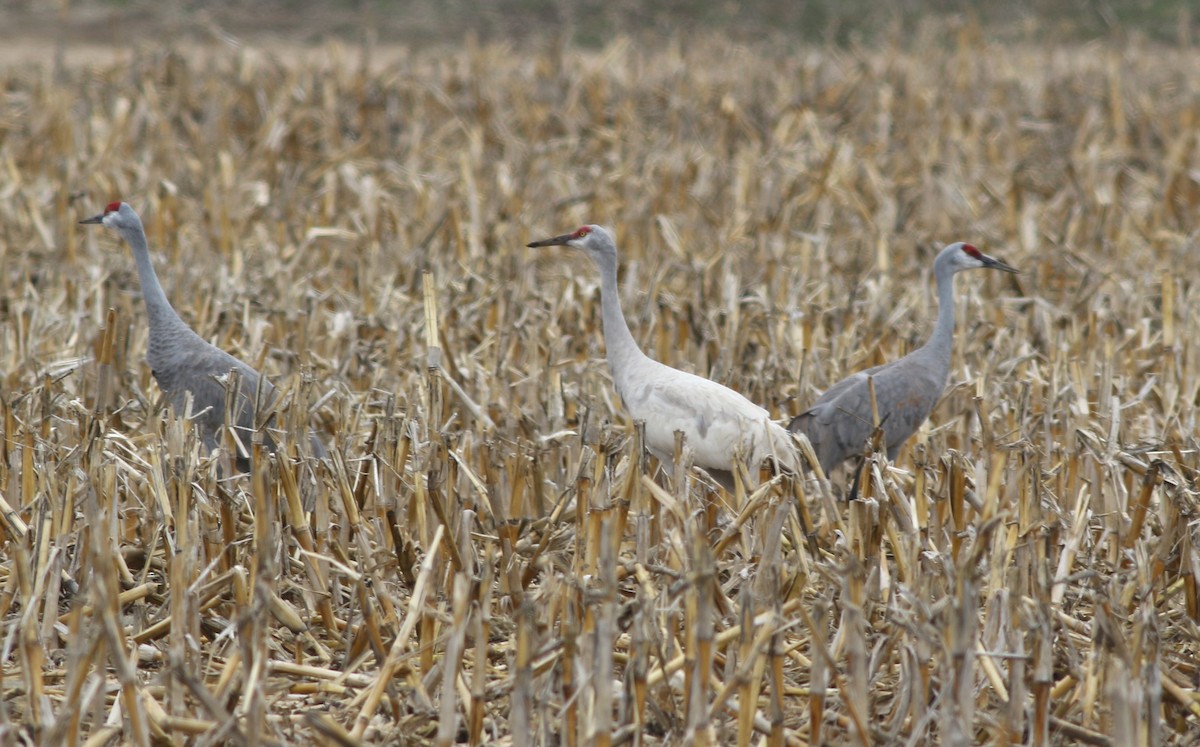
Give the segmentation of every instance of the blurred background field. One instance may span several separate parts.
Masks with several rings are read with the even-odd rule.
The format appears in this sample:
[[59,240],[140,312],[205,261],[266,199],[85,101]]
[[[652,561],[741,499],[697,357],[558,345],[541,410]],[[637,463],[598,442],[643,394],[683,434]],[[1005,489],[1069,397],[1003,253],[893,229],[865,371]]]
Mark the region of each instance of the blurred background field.
[[124,44],[150,38],[202,38],[214,32],[304,43],[321,42],[333,36],[356,38],[368,29],[384,41],[421,45],[460,43],[466,33],[487,41],[525,44],[540,35],[595,46],[615,34],[690,35],[712,31],[740,43],[832,43],[873,42],[889,36],[908,38],[917,27],[971,21],[981,24],[992,38],[1033,40],[1053,44],[1135,35],[1175,45],[1192,43],[1200,22],[1200,12],[1190,0],[1018,0],[1002,3],[973,0],[902,0],[886,3],[863,0],[747,0],[736,2],[718,0],[650,2],[640,0],[499,0],[483,3],[452,0],[342,0],[320,4],[309,0],[265,0],[253,3],[185,0],[88,0],[2,0],[0,7],[8,22],[0,35],[14,41],[42,37]]
[[[3,744],[1194,744],[1200,737],[1196,402],[1200,396],[1198,208],[1200,204],[1200,58],[1188,3],[1018,3],[993,16],[992,5],[904,4],[877,19],[864,4],[507,3],[472,12],[465,3],[195,4],[5,2],[0,97],[0,733]],[[1024,271],[960,276],[959,338],[947,396],[894,466],[870,463],[862,501],[838,502],[847,477],[771,481],[749,496],[714,493],[699,474],[655,467],[621,412],[603,358],[596,276],[582,255],[523,247],[587,221],[614,226],[622,254],[623,304],[638,342],[659,360],[724,382],[786,419],[847,373],[906,354],[929,333],[935,312],[928,268],[941,245],[967,239]],[[141,211],[167,295],[202,335],[263,369],[285,390],[284,442],[312,423],[337,452],[324,466],[257,453],[257,478],[224,479],[165,407],[143,359],[147,331],[131,256],[116,236],[76,225],[119,198]]]

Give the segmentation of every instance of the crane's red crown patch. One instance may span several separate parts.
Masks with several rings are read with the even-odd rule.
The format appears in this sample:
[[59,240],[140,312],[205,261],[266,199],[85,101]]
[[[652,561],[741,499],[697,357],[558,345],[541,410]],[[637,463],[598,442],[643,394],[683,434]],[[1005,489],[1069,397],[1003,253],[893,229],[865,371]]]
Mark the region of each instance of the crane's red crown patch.
[[974,246],[970,244],[963,244],[962,250],[969,255],[977,259],[982,259],[980,251]]
[[108,204],[105,209],[105,214],[119,211],[121,203],[120,201],[115,201]]

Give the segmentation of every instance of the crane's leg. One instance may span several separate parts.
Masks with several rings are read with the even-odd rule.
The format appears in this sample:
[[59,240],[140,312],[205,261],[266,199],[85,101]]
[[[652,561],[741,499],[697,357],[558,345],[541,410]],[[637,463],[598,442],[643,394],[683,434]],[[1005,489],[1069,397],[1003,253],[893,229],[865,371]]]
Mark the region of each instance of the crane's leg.
[[734,495],[736,488],[734,476],[732,471],[712,468],[705,470],[710,477],[732,495]]
[[846,501],[852,501],[857,500],[860,487],[861,478],[868,458],[864,455],[858,458],[854,471],[854,476],[849,494]]

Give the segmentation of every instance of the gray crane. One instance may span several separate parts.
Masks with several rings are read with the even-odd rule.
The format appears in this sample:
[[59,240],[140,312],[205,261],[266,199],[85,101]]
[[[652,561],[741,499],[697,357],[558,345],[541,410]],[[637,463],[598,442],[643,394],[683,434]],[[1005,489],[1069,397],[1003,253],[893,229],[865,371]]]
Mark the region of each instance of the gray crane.
[[582,249],[591,257],[601,275],[602,326],[608,361],[615,388],[633,419],[645,422],[645,446],[664,464],[672,464],[675,445],[675,431],[683,431],[695,465],[703,468],[731,491],[734,483],[731,470],[739,457],[754,469],[769,455],[783,468],[794,471],[798,463],[795,446],[785,428],[771,420],[768,412],[738,393],[716,382],[664,365],[644,354],[632,336],[620,306],[617,275],[618,253],[612,234],[605,228],[597,225],[586,225],[569,234],[527,244],[530,248],[564,246]]
[[868,380],[874,381],[877,411],[889,460],[895,460],[902,445],[929,416],[944,390],[950,368],[955,320],[954,295],[954,274],[966,270],[986,267],[1016,274],[1016,269],[997,259],[982,253],[973,245],[960,242],[945,247],[937,256],[933,266],[937,284],[939,309],[935,329],[926,344],[901,359],[855,373],[830,387],[808,410],[793,418],[788,427],[793,432],[803,432],[812,444],[823,471],[827,474],[848,458],[862,454],[874,427]]
[[[263,402],[271,402],[275,395],[275,388],[251,366],[204,340],[182,320],[167,299],[152,264],[143,225],[138,214],[126,202],[112,202],[98,215],[79,222],[83,224],[99,224],[117,231],[130,246],[136,263],[149,320],[149,338],[146,359],[159,386],[168,396],[177,413],[183,415],[186,395],[191,393],[193,418],[199,428],[204,446],[209,453],[217,446],[219,430],[224,423],[227,389],[224,379],[235,370],[239,380],[235,430],[239,440],[248,450],[254,426],[255,396],[261,396]],[[317,436],[313,433],[310,438],[314,456],[325,458],[325,449]],[[247,471],[250,467],[249,458],[239,453],[236,460],[238,470]],[[274,441],[267,432],[263,442],[274,451]]]

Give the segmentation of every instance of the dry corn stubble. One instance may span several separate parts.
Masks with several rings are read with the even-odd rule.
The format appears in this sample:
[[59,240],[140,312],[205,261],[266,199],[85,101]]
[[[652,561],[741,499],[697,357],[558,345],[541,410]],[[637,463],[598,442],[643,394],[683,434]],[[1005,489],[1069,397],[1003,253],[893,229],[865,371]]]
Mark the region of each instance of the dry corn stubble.
[[[925,52],[804,50],[782,55],[702,39],[645,47],[623,38],[590,54],[549,45],[533,55],[477,44],[419,53],[380,49],[368,69],[345,47],[312,53],[149,50],[93,68],[6,68],[0,110],[0,345],[1,730],[57,743],[176,740],[460,743],[875,743],[1187,744],[1200,736],[1197,673],[1196,417],[1196,218],[1200,192],[1198,53],[1149,48],[980,48],[978,40],[921,44]],[[835,504],[817,483],[774,482],[728,508],[693,478],[653,480],[611,390],[602,357],[596,277],[580,255],[527,252],[527,239],[589,221],[614,224],[623,253],[624,305],[639,342],[661,361],[718,378],[784,418],[848,372],[907,353],[933,325],[928,266],[941,243],[971,239],[1026,271],[1019,277],[960,277],[959,342],[946,398],[892,470],[869,462],[860,504]],[[147,334],[130,256],[114,236],[83,232],[74,221],[119,197],[140,209],[170,298],[203,335],[268,372],[285,391],[282,422],[295,443],[310,415],[338,452],[316,481],[296,459],[272,460],[256,449],[257,477],[225,482],[195,451],[195,435],[168,416],[142,358]]]

